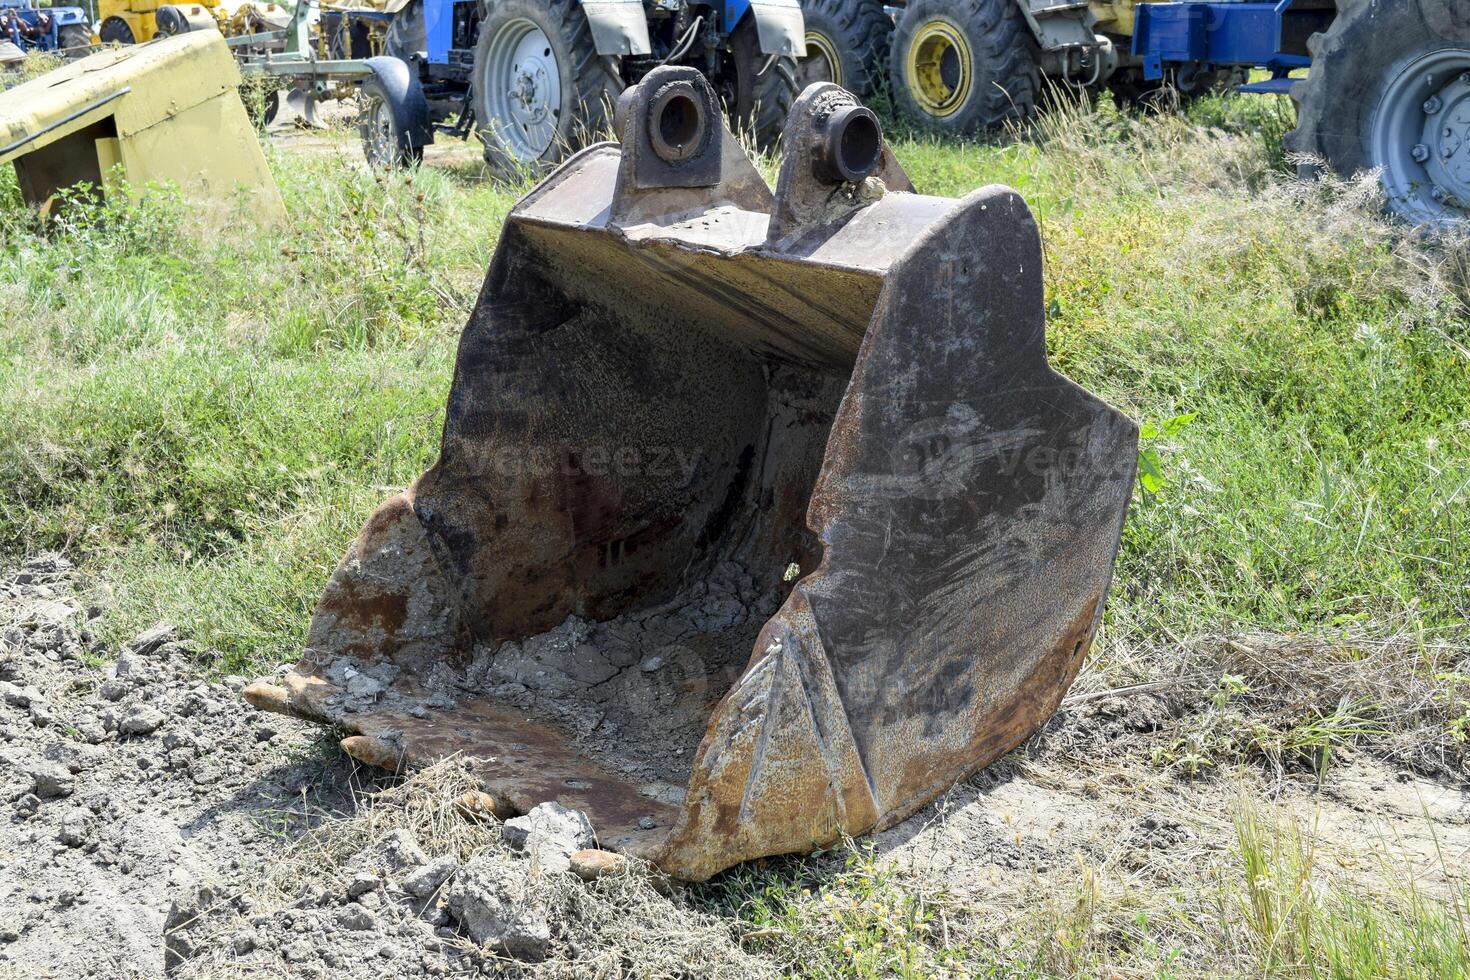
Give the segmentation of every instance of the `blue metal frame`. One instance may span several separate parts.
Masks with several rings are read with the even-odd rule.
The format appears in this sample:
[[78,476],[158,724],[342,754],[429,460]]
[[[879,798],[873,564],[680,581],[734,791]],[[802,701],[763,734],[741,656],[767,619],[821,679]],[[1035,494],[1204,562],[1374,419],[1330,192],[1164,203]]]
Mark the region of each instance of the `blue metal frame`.
[[731,33],[751,7],[750,0],[725,0],[723,7],[723,23],[719,26],[721,31],[725,33]]
[[[447,65],[453,42],[454,20],[454,6],[459,3],[474,2],[474,0],[423,0],[423,13],[425,24],[427,62],[432,65]],[[735,28],[751,9],[751,0],[709,0],[712,8],[724,19],[718,27],[722,34],[727,34]],[[343,15],[354,19],[391,21],[395,15],[372,9],[352,9],[342,11]],[[0,0],[0,5],[9,5],[26,0]]]
[[1273,79],[1244,88],[1251,91],[1280,92],[1290,89],[1290,71],[1310,66],[1310,56],[1283,51],[1284,26],[1295,0],[1277,0],[1273,2],[1196,2],[1140,3],[1135,9],[1134,54],[1142,58],[1145,80],[1162,79],[1167,68],[1185,64],[1201,66],[1249,66],[1271,70]]
[[434,65],[448,64],[449,54],[453,44],[454,8],[456,2],[468,2],[468,0],[424,0],[423,5],[428,63]]

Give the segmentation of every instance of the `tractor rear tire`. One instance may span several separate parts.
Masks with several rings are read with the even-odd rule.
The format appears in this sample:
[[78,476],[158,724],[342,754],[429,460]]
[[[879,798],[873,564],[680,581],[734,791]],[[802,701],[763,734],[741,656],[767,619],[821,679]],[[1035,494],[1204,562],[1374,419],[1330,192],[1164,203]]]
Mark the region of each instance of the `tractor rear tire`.
[[90,30],[84,25],[80,24],[67,24],[58,29],[58,45],[63,52],[78,55],[91,47],[92,43]]
[[896,112],[922,126],[945,136],[970,136],[1033,116],[1041,88],[1037,47],[1016,0],[915,0],[902,14],[893,35],[889,74]]
[[1379,170],[1389,212],[1415,224],[1429,224],[1470,218],[1470,18],[1460,5],[1434,0],[1404,0],[1388,3],[1365,0],[1339,0],[1337,17],[1326,32],[1314,35],[1307,43],[1313,58],[1309,76],[1292,87],[1298,114],[1297,128],[1286,136],[1285,149],[1298,157],[1297,172],[1306,178],[1320,175],[1324,166],[1344,177]]
[[737,131],[751,135],[759,150],[773,152],[778,145],[788,114],[798,92],[796,59],[788,56],[771,56],[761,54],[754,17],[746,17],[729,38],[729,51],[725,61],[724,95]]
[[133,31],[126,20],[117,16],[111,16],[102,21],[99,27],[99,38],[103,44],[133,45],[137,42]]
[[385,34],[382,53],[412,64],[416,53],[427,50],[427,37],[422,0],[409,0],[392,19]]
[[833,82],[863,99],[881,90],[887,66],[894,23],[879,0],[806,0],[802,5],[805,25],[806,57],[799,60],[797,76],[799,91],[817,82]]
[[533,175],[559,163],[570,154],[608,134],[622,82],[597,53],[588,18],[577,0],[496,0],[480,24],[471,85],[471,99],[486,161],[496,172],[509,177]]

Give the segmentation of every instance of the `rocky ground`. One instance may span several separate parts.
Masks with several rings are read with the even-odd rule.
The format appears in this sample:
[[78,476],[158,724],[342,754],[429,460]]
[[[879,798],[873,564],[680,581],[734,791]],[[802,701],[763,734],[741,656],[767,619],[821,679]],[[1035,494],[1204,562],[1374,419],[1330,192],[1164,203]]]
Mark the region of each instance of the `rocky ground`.
[[199,884],[235,881],[268,855],[279,832],[350,803],[350,773],[313,749],[318,732],[250,711],[239,699],[242,677],[206,680],[212,657],[161,624],[121,650],[107,649],[87,628],[103,611],[78,597],[70,565],[58,557],[40,557],[0,579],[0,852],[0,968],[28,976],[149,976],[161,974],[163,920],[173,896]]
[[[64,559],[46,555],[0,579],[0,977],[109,977],[265,975],[356,977],[464,976],[542,964],[542,973],[591,968],[612,949],[625,948],[641,917],[652,936],[672,927],[689,944],[720,943],[736,977],[766,971],[732,942],[730,931],[657,893],[648,874],[632,874],[623,859],[599,850],[585,816],[550,804],[501,824],[479,805],[467,776],[452,763],[421,776],[398,793],[354,765],[319,728],[250,710],[239,697],[243,677],[209,678],[217,658],[162,623],[121,649],[108,649],[87,628],[104,610],[79,597],[73,570]],[[662,939],[645,961],[697,959],[695,949]],[[595,941],[609,927],[621,933],[616,943]]]
[[[249,710],[238,696],[245,679],[220,675],[218,657],[162,623],[119,648],[100,642],[90,629],[105,613],[106,598],[85,593],[65,559],[43,555],[0,575],[0,977],[443,976],[758,976],[784,973],[804,956],[800,943],[732,917],[712,914],[680,888],[603,850],[581,814],[549,804],[501,824],[476,794],[469,770],[455,758],[403,782],[357,768],[319,728]],[[1235,779],[1182,779],[1166,765],[1141,765],[1148,748],[1182,754],[1176,733],[1241,727],[1207,688],[1180,697],[1146,684],[1140,692],[1086,691],[1086,678],[1068,707],[1028,746],[871,842],[871,856],[917,894],[943,888],[946,937],[993,943],[1028,920],[1083,868],[1099,894],[1105,878],[1129,895],[1198,892],[1199,875],[1231,847],[1231,807],[1245,793],[1310,826],[1324,860],[1355,872],[1373,866],[1386,840],[1411,875],[1431,891],[1462,886],[1470,848],[1470,802],[1461,779],[1419,774],[1369,753],[1340,752],[1329,781],[1258,767]]]

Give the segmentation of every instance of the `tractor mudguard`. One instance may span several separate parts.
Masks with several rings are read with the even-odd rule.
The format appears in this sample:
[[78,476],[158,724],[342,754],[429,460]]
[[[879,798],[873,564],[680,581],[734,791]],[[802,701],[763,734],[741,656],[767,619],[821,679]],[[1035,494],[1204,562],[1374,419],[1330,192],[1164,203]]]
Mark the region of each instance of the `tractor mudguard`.
[[642,0],[580,0],[588,19],[597,53],[604,56],[649,55],[652,50],[648,32],[647,17]]
[[587,812],[604,846],[645,857],[679,879],[700,880],[744,859],[807,850],[896,823],[1022,741],[1053,713],[1078,670],[1099,623],[1134,479],[1138,433],[1133,422],[1047,365],[1039,229],[1019,194],[993,185],[956,199],[916,195],[870,111],[832,84],[810,86],[791,111],[774,195],[724,125],[713,88],[692,68],[658,67],[619,104],[620,143],[597,144],[572,157],[514,206],[459,348],[438,463],[372,515],[325,588],[299,664],[244,691],[253,706],[339,726],[344,751],[369,764],[402,770],[462,752],[503,809],[523,812],[549,799]]
[[89,21],[86,11],[78,7],[52,7],[47,9],[57,27],[75,24],[88,25]]
[[[806,54],[805,29],[801,8],[798,0],[749,0],[749,7],[756,24],[759,48],[762,54],[803,58]],[[739,17],[730,17],[727,22],[733,27],[738,23]]]
[[430,145],[434,138],[432,123],[425,95],[418,77],[402,59],[385,55],[366,59],[364,64],[384,87],[389,107],[401,132],[405,133],[412,146]]

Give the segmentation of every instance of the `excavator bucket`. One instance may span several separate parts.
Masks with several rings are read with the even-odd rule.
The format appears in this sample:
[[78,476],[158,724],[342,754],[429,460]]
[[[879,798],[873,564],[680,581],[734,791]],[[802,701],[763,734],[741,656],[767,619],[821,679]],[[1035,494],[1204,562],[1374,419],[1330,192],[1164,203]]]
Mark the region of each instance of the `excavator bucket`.
[[810,86],[792,108],[774,195],[724,126],[712,88],[694,69],[659,67],[623,96],[617,113],[621,142],[592,146],[568,160],[515,205],[459,347],[438,464],[373,514],[326,587],[296,668],[246,689],[252,705],[338,725],[346,752],[367,763],[403,770],[457,753],[473,758],[488,796],[518,813],[551,799],[588,814],[603,846],[649,859],[675,878],[698,881],[747,858],[807,850],[895,823],[1021,742],[1056,710],[1096,632],[1135,475],[1137,429],[1129,419],[1048,367],[1045,347],[1041,247],[1036,223],[1016,192],[989,186],[958,200],[915,194],[870,111],[833,84]]

